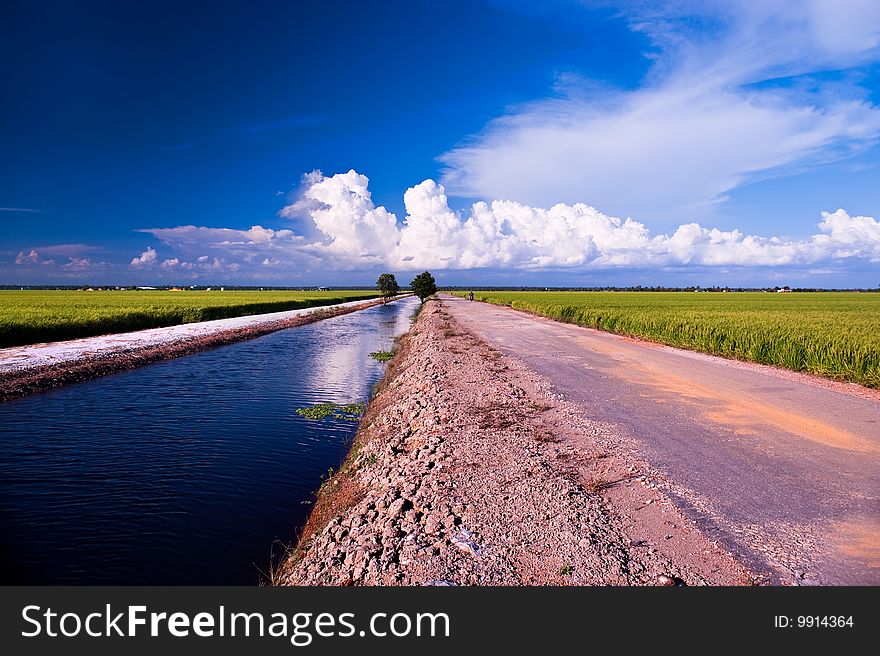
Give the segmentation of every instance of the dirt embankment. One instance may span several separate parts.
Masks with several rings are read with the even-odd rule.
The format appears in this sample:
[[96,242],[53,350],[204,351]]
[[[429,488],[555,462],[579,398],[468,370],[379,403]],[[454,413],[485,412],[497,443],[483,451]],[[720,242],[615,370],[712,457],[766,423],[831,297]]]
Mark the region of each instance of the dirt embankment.
[[426,305],[390,367],[382,391],[372,400],[348,460],[340,472],[324,484],[298,547],[278,572],[277,582],[294,585],[543,585],[548,584],[697,585],[747,584],[753,581],[748,571],[722,548],[705,537],[655,486],[648,466],[619,443],[609,427],[588,422],[554,394],[542,378],[463,331],[435,300]]
[[72,360],[37,366],[26,366],[2,373],[0,377],[0,402],[6,401],[70,383],[83,381],[165,360],[195,353],[204,350],[265,335],[273,332],[364,309],[380,304],[381,298],[360,304],[331,308],[317,308],[313,311],[284,319],[253,323],[239,327],[147,345],[121,346],[111,351],[85,352]]

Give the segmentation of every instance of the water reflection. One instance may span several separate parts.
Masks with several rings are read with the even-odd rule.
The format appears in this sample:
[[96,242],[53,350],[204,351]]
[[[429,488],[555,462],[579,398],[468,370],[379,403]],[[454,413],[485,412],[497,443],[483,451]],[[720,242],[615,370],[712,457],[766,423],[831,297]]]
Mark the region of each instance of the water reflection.
[[407,300],[285,331],[240,343],[0,405],[0,510],[2,579],[4,583],[252,584],[259,580],[255,565],[265,568],[272,539],[290,540],[309,512],[308,502],[324,471],[340,463],[356,425],[342,421],[309,422],[294,412],[301,406],[328,401],[344,403],[365,400],[384,369],[367,355],[372,351],[389,349],[395,336],[405,331],[417,301]]
[[312,368],[304,373],[308,378],[308,387],[323,390],[337,390],[340,395],[330,400],[340,403],[348,403],[362,400],[369,395],[372,383],[366,382],[371,379],[371,372],[375,370],[376,364],[372,358],[364,357],[364,353],[392,350],[394,337],[405,332],[410,322],[409,316],[414,308],[409,304],[409,312],[385,312],[377,322],[381,337],[359,330],[357,326],[350,325],[334,333],[334,341],[333,348],[322,352],[321,357],[312,362]]

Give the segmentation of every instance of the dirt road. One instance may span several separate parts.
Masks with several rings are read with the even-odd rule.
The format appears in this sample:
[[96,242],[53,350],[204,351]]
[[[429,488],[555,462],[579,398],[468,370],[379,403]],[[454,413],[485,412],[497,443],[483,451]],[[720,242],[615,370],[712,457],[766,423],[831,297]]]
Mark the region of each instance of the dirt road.
[[479,337],[548,378],[565,399],[578,405],[586,418],[615,426],[662,475],[665,491],[709,536],[720,541],[752,569],[766,574],[772,581],[805,585],[880,584],[880,393],[854,385],[837,383],[768,367],[732,361],[629,339],[536,317],[510,309],[443,296],[448,312]]
[[314,508],[295,549],[269,580],[290,585],[750,585],[756,578],[723,547],[708,538],[656,488],[654,474],[641,458],[632,458],[613,430],[577,416],[579,411],[550,390],[545,378],[476,338],[435,302],[428,301],[390,363],[379,392],[371,399],[347,459],[318,491]]

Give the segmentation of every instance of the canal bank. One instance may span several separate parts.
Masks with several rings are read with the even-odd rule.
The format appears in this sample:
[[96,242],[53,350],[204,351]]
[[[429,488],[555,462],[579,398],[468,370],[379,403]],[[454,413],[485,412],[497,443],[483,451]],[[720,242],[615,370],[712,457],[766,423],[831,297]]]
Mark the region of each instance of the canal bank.
[[607,426],[589,422],[555,394],[543,378],[475,338],[454,321],[438,300],[426,304],[391,362],[379,393],[372,399],[347,460],[339,472],[324,483],[297,547],[271,577],[275,583],[293,585],[728,585],[752,583],[750,572],[685,518],[655,484],[655,473]]
[[152,363],[192,354],[208,349],[262,336],[277,331],[369,308],[384,303],[381,299],[367,301],[355,301],[321,307],[306,308],[258,315],[252,315],[66,341],[0,349],[0,402],[57,387],[143,366]]

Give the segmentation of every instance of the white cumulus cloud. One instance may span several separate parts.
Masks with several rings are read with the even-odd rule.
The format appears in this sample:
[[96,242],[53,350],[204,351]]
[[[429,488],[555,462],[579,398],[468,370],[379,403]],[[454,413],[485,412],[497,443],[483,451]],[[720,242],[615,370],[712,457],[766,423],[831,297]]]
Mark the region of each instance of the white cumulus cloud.
[[310,218],[317,230],[329,239],[324,242],[318,242],[308,245],[307,249],[331,258],[362,263],[366,265],[383,263],[386,256],[384,249],[386,244],[395,242],[399,236],[396,216],[382,207],[374,207],[368,187],[369,179],[351,169],[346,173],[325,177],[316,172],[308,175],[299,201],[282,209],[279,215],[289,218],[306,215]]
[[469,269],[574,270],[647,269],[661,267],[804,267],[851,261],[880,262],[880,223],[873,217],[849,215],[844,209],[822,213],[817,232],[804,238],[750,235],[737,230],[726,231],[686,222],[670,233],[653,234],[645,224],[634,219],[611,216],[585,203],[557,203],[545,208],[512,201],[478,202],[462,213],[451,209],[443,186],[427,179],[404,193],[406,216],[402,219],[371,200],[368,177],[353,171],[327,177],[316,173],[308,176],[300,199],[281,210],[281,216],[310,220],[316,237],[307,240],[289,230],[274,230],[255,225],[246,231],[188,226],[147,230],[178,250],[190,251],[195,261],[180,261],[175,267],[206,272],[231,270],[289,272],[313,265],[325,269],[372,271],[378,267],[402,271],[428,269],[465,270]]
[[[745,235],[738,231],[722,231],[692,223],[679,226],[673,233],[652,236],[646,225],[630,218],[622,219],[605,214],[590,205],[557,203],[548,208],[534,207],[511,201],[476,202],[467,213],[459,214],[450,209],[444,187],[429,179],[407,190],[404,197],[407,214],[401,226],[385,208],[372,206],[365,176],[353,172],[312,180],[312,188],[332,191],[322,195],[321,205],[309,211],[325,241],[310,246],[354,264],[365,257],[398,269],[530,268],[535,269],[584,267],[591,268],[703,265],[760,266],[797,265],[844,258],[880,259],[880,223],[872,217],[851,217],[843,210],[823,212],[818,233],[804,240]],[[294,205],[282,211],[293,212]]]
[[44,252],[47,250],[42,248],[39,252],[35,249],[31,249],[27,252],[20,250],[16,257],[15,262],[16,265],[30,265],[37,264],[49,267],[53,266],[56,263],[54,259],[45,258],[39,253]]
[[18,254],[15,260],[15,264],[19,265],[34,264],[40,262],[40,257],[38,253],[35,249],[32,249],[27,253],[21,250]]
[[[158,271],[170,274],[176,274],[185,273],[192,277],[200,277],[204,274],[235,273],[242,269],[242,264],[224,257],[203,255],[197,257],[192,261],[183,260],[178,257],[166,258],[159,263],[158,254],[155,249],[147,248],[141,255],[132,259],[130,268],[141,269],[153,268],[158,262]],[[184,249],[188,246],[210,241],[217,232],[224,234],[235,231],[223,229],[195,228],[191,226],[183,226],[179,228],[167,229],[168,236],[162,241]],[[228,249],[234,254],[234,243],[228,240],[212,244],[214,248],[222,251]],[[181,235],[181,241],[175,242],[173,235]],[[204,231],[200,239],[194,235],[199,235],[199,231]]]
[[135,268],[145,268],[153,266],[157,260],[157,253],[152,247],[148,247],[138,256],[133,258],[130,263],[130,267]]

